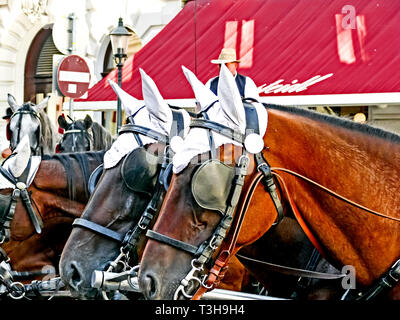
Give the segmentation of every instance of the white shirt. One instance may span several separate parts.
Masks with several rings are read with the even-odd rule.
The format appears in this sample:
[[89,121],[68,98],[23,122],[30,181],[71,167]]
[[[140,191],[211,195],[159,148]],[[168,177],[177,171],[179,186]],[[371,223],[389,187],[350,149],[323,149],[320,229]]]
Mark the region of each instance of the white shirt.
[[[247,98],[253,98],[258,100],[259,98],[258,89],[256,85],[252,79],[250,77],[246,76],[245,75],[246,81],[244,93],[244,97]],[[212,80],[213,80],[218,77],[213,77],[206,82],[206,87],[210,89]]]

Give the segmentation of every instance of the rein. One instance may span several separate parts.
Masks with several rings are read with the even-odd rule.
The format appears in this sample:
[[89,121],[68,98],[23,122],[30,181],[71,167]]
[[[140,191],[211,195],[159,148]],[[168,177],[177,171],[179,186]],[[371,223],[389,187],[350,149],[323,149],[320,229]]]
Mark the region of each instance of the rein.
[[390,219],[395,221],[400,222],[400,219],[390,216],[386,215],[363,206],[355,202],[344,197],[324,186],[300,174],[288,169],[276,167],[271,167],[271,171],[283,181],[283,179],[275,172],[274,171],[280,171],[285,172],[302,179],[314,185],[327,192],[333,196],[345,202],[362,210],[383,218]]

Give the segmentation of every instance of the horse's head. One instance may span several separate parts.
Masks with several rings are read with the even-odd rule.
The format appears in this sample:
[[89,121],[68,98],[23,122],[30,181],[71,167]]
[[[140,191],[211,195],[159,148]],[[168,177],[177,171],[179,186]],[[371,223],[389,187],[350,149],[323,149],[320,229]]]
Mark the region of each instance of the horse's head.
[[[265,145],[255,138],[255,145],[243,140],[245,136],[252,137],[246,130],[246,113],[233,77],[223,65],[221,71],[217,98],[188,70],[183,70],[193,88],[200,111],[207,120],[196,120],[192,122],[191,129],[173,159],[173,177],[153,229],[146,234],[151,239],[147,242],[141,261],[139,275],[139,286],[148,299],[169,299],[182,297],[181,292],[185,295],[191,294],[199,286],[201,279],[197,278],[200,269],[208,270],[219,248],[220,243],[228,231],[243,184],[243,189],[248,188],[251,176],[255,171],[254,161],[247,151],[260,152]],[[267,115],[263,106],[254,103],[256,115],[259,135],[263,136],[266,130]]]
[[88,115],[83,119],[81,119],[69,122],[67,120],[64,116],[60,115],[58,118],[58,124],[64,131],[63,137],[57,146],[57,152],[65,153],[66,152],[81,152],[88,151],[92,150],[93,144],[93,138],[89,131],[92,126],[93,122],[92,118]]
[[23,136],[28,136],[29,138],[31,150],[34,155],[40,155],[42,144],[42,132],[40,113],[48,103],[49,96],[37,105],[30,102],[27,102],[21,105],[17,105],[15,98],[10,94],[8,94],[8,102],[13,112],[8,125],[8,134],[10,142],[10,148],[13,152]]
[[[97,296],[97,290],[91,287],[92,272],[96,270],[110,270],[116,272],[122,271],[126,267],[123,263],[137,264],[136,250],[131,251],[128,257],[120,258],[116,266],[110,263],[122,254],[126,255],[127,243],[123,241],[127,232],[137,225],[140,217],[152,197],[161,172],[164,161],[165,150],[171,131],[175,126],[172,109],[165,103],[153,81],[141,70],[144,104],[123,91],[113,82],[109,82],[121,99],[123,107],[129,118],[131,123],[122,127],[118,137],[104,157],[104,168],[94,191],[79,221],[75,221],[75,226],[63,251],[60,263],[60,272],[64,283],[68,284],[72,292],[79,294],[85,298],[92,298]],[[184,131],[188,131],[189,115],[180,109],[184,122]]]

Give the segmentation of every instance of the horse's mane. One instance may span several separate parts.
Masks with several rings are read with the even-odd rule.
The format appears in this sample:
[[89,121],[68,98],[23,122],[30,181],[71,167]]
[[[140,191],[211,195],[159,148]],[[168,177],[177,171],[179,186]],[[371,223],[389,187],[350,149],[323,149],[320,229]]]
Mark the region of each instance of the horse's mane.
[[76,173],[73,167],[72,161],[74,160],[77,161],[80,169],[84,178],[85,192],[87,197],[89,195],[88,190],[88,182],[90,177],[91,171],[89,166],[89,162],[90,158],[97,160],[100,163],[102,163],[105,152],[104,150],[100,151],[95,151],[81,152],[67,153],[47,154],[43,155],[42,160],[56,160],[60,162],[63,166],[66,172],[67,180],[67,187],[69,191],[69,198],[74,201],[75,197],[75,177]]
[[94,121],[91,127],[93,139],[93,149],[96,150],[107,150],[111,147],[112,143],[113,143],[111,134],[101,125],[95,121]]
[[374,127],[368,124],[363,124],[359,123],[343,118],[331,115],[325,114],[312,110],[307,109],[302,107],[294,106],[287,106],[262,103],[267,108],[287,112],[301,116],[306,117],[313,120],[322,121],[341,128],[344,128],[355,131],[381,138],[388,141],[400,144],[400,135],[385,130],[377,127]]
[[49,152],[54,152],[57,138],[56,135],[56,129],[55,127],[50,120],[50,119],[46,113],[42,109],[39,113],[40,115],[40,119],[42,130],[41,142],[42,144],[44,153]]
[[[56,129],[50,120],[50,119],[44,110],[42,110],[38,113],[40,117],[41,131],[41,144],[43,148],[43,153],[53,153],[55,149],[56,139],[57,141],[56,133]],[[33,106],[35,105],[29,102],[23,104],[19,110],[20,111],[33,111],[32,105]]]

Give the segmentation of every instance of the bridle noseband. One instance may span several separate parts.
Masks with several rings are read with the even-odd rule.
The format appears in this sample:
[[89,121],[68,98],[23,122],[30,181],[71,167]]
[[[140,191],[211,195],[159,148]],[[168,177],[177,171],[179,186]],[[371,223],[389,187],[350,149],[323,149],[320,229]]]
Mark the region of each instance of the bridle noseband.
[[[87,142],[88,144],[88,147],[86,151],[90,151],[93,145],[93,138],[90,134],[87,129],[84,129],[76,128],[75,122],[71,123],[69,127],[63,134],[63,136],[59,144],[60,148],[61,147],[63,142],[64,142],[66,137],[70,135],[82,135]],[[72,141],[71,152],[75,152],[76,146],[76,141],[75,136],[72,136]]]

